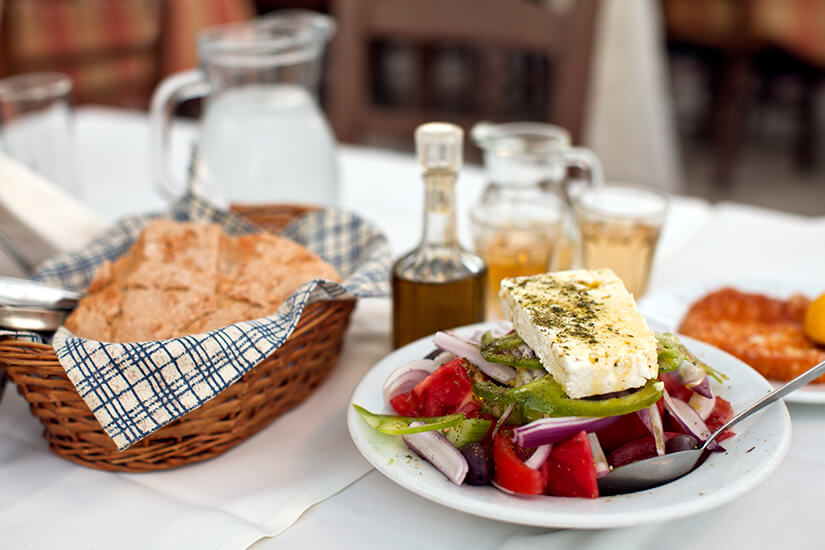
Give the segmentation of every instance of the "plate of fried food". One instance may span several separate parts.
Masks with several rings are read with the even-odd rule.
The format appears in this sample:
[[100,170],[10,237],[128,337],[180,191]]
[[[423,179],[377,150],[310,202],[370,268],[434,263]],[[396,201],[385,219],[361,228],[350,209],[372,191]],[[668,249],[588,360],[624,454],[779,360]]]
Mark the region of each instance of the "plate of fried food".
[[[782,281],[763,279],[735,280],[710,280],[674,287],[651,293],[639,301],[639,308],[648,316],[658,321],[669,329],[708,343],[737,357],[752,367],[775,385],[780,385],[825,359],[825,282],[812,280]],[[825,375],[807,386],[788,396],[785,401],[796,403],[825,404]]]

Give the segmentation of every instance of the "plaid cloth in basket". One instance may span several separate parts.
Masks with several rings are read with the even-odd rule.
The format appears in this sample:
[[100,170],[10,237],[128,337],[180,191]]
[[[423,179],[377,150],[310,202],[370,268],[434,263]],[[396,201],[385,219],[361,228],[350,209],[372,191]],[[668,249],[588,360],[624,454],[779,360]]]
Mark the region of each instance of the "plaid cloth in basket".
[[[343,284],[320,280],[311,281],[296,290],[272,316],[238,323],[210,332],[168,340],[139,343],[107,343],[76,337],[63,327],[53,337],[53,346],[66,373],[105,431],[121,451],[168,423],[197,408],[226,388],[279,347],[293,331],[306,304],[323,300],[387,296],[388,292],[388,272],[391,255],[388,241],[376,228],[354,214],[333,210],[320,210],[303,216],[285,228],[281,234],[302,244],[332,264],[344,278]],[[84,289],[103,260],[116,258],[127,251],[149,219],[160,216],[138,216],[124,220],[77,252],[68,253],[45,263],[36,272],[34,279],[75,289]],[[227,233],[234,235],[255,232],[254,226],[235,216],[219,210],[192,196],[187,196],[162,216],[180,220],[210,221],[220,224]]]

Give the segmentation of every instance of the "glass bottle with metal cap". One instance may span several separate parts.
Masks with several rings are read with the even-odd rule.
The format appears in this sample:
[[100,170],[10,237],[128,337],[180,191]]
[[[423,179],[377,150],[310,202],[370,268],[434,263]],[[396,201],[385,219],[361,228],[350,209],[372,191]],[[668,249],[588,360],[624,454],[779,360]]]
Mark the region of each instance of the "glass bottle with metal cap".
[[444,123],[428,123],[417,127],[415,134],[417,157],[422,169],[425,186],[425,202],[422,239],[418,247],[397,260],[392,270],[393,302],[393,346],[399,347],[436,331],[482,321],[485,316],[485,288],[487,271],[483,259],[459,246],[456,233],[455,186],[458,171],[462,165],[463,131],[455,125]]

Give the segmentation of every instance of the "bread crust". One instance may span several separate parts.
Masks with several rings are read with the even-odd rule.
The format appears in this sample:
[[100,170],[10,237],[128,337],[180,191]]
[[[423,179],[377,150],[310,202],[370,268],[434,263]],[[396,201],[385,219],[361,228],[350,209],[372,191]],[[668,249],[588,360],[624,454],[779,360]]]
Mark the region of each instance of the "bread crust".
[[240,321],[271,315],[293,291],[310,280],[322,279],[340,282],[341,278],[332,266],[302,246],[290,240],[267,233],[230,237],[214,224],[155,220],[147,224],[137,241],[127,253],[113,262],[106,261],[98,269],[83,298],[66,322],[66,327],[76,335],[97,340],[120,342],[160,340],[208,331]]

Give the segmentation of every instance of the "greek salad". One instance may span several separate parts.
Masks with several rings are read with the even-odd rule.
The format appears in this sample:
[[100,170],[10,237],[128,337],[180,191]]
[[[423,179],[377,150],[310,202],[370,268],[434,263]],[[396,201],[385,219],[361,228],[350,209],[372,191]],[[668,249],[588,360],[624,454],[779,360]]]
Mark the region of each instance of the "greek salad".
[[[435,350],[427,356],[399,366],[383,383],[383,399],[396,414],[380,414],[352,405],[370,427],[382,433],[399,436],[410,449],[431,464],[455,484],[491,485],[510,494],[590,498],[599,498],[598,479],[615,468],[650,457],[698,447],[734,415],[730,403],[711,389],[710,377],[720,382],[726,377],[692,355],[672,333],[656,334],[659,376],[640,388],[601,396],[576,399],[568,397],[550,374],[543,368],[533,352],[514,331],[490,331],[465,338],[453,332],[437,332],[434,337]],[[725,450],[717,443],[734,435],[731,431],[719,435],[710,450]]]

